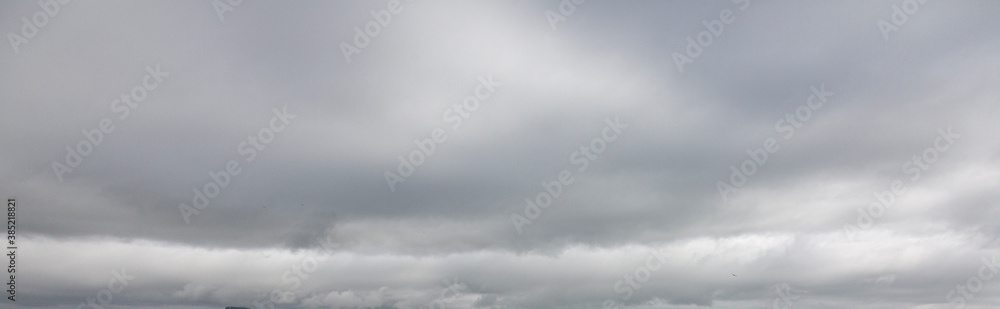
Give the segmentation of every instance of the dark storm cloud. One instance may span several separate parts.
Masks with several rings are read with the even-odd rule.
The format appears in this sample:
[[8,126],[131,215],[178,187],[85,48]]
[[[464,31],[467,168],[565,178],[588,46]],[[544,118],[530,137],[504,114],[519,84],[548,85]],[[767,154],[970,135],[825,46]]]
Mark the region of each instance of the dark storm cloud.
[[[1,184],[21,202],[19,231],[25,235],[20,306],[70,308],[99,295],[117,270],[136,276],[111,302],[111,306],[205,308],[273,303],[286,308],[344,307],[415,308],[429,305],[468,308],[600,308],[609,303],[665,309],[696,305],[744,309],[783,304],[795,307],[944,307],[964,301],[969,308],[996,302],[997,284],[976,273],[998,254],[995,222],[1000,147],[995,139],[1000,64],[996,2],[925,2],[909,14],[915,1],[805,3],[749,1],[621,3],[597,1],[497,2],[423,1],[379,2],[237,2],[219,18],[218,2],[154,2],[74,1],[64,5],[25,43],[5,47],[0,62],[0,119],[11,134],[2,135]],[[70,172],[56,173],[52,163],[68,164],[66,147],[85,143],[106,117],[116,127]],[[21,36],[22,19],[44,11],[36,2],[0,4],[0,30]],[[179,205],[190,204],[233,161],[241,170],[186,223]],[[856,234],[845,232],[896,179],[907,189]],[[906,168],[934,148],[941,129],[960,135],[914,181]],[[525,201],[547,193],[565,170],[573,175],[550,205],[529,216]],[[737,186],[731,176],[771,140],[780,146]],[[400,175],[400,157],[414,168],[400,183],[387,183],[386,172]],[[121,99],[138,91],[146,96],[123,117]],[[149,68],[167,72],[155,89],[143,84]],[[616,118],[627,127],[611,141],[603,129]],[[274,125],[275,109],[294,115],[280,131]],[[902,18],[897,30],[883,35],[878,22]],[[377,33],[357,41],[357,31],[376,27]],[[713,39],[688,53],[701,34]],[[438,130],[447,137],[426,151]],[[652,268],[653,251],[668,257]],[[360,51],[345,58],[345,43]],[[677,54],[692,58],[678,69]],[[720,182],[738,190],[720,193]],[[552,14],[564,17],[552,29]]]

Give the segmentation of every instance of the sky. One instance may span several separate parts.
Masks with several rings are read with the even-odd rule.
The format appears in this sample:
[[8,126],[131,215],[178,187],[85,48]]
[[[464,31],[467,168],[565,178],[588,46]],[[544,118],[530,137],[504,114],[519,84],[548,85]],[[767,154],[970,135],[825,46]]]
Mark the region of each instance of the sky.
[[1000,306],[1000,124],[1000,3],[992,1],[540,1],[379,0],[375,1],[156,1],[0,1],[0,191],[16,203],[16,300],[3,299],[3,308],[363,308],[991,308]]

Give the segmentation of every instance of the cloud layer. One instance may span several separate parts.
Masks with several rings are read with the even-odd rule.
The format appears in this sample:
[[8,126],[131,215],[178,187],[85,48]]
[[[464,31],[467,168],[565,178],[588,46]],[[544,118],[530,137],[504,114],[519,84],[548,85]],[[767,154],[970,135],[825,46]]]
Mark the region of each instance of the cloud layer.
[[1000,304],[1000,286],[994,280],[1000,233],[1000,143],[996,138],[1000,93],[1000,25],[995,2],[850,1],[835,4],[749,1],[626,3],[599,1],[379,1],[370,3],[225,1],[94,1],[0,3],[0,27],[10,44],[0,49],[0,124],[0,187],[18,200],[19,278],[17,308],[74,308],[89,302],[111,308],[218,308],[234,306],[269,308],[691,308],[838,308],[983,308]]

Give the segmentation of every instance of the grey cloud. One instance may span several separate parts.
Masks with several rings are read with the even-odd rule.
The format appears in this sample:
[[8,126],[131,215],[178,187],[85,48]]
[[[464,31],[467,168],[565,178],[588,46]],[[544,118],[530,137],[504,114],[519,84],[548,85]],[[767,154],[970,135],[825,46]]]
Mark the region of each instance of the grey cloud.
[[[401,7],[348,63],[342,50],[392,2],[240,2],[220,20],[213,4],[217,2],[70,1],[23,45],[0,45],[0,122],[7,133],[0,136],[0,186],[18,199],[22,281],[16,307],[73,308],[102,291],[113,269],[134,271],[136,281],[114,297],[110,307],[216,308],[267,301],[273,289],[292,291],[276,308],[419,308],[436,302],[458,308],[603,308],[605,301],[645,308],[691,307],[758,308],[783,300],[795,307],[949,307],[960,299],[970,308],[997,302],[997,283],[985,279],[973,298],[948,293],[976,277],[983,260],[997,255],[998,144],[995,138],[1000,65],[995,2],[925,2],[885,39],[877,24],[913,1],[817,3],[751,1],[745,11],[739,2],[580,3],[553,31],[547,16],[574,1],[514,2],[400,1]],[[242,169],[187,225],[179,209],[232,160]],[[60,181],[51,164],[66,163],[67,146],[75,147],[107,117],[116,127]],[[526,198],[536,198],[565,169],[575,179],[518,234],[512,215],[525,215]],[[846,229],[896,179],[908,189],[868,227],[849,240]],[[170,75],[122,120],[113,100],[141,85],[147,68],[159,66]],[[934,145],[938,130],[950,128],[962,136],[913,182],[905,163]],[[727,9],[736,17],[680,72],[673,58]],[[781,146],[724,200],[718,187],[771,137]],[[447,136],[392,191],[385,178],[438,128]],[[648,251],[663,249],[673,257],[626,299],[619,283],[642,267]],[[601,136],[605,119],[617,118],[630,126],[582,169],[574,154]],[[296,117],[251,159],[240,145],[267,129],[275,108],[285,108]],[[21,34],[22,19],[42,11],[36,2],[0,3],[0,33]],[[834,94],[788,135],[788,121],[820,86]],[[475,93],[483,77],[501,84],[473,110],[462,104]],[[316,269],[302,273],[303,261],[318,260]],[[780,298],[774,287],[787,287],[793,298]],[[469,112],[457,126],[456,108]],[[450,293],[444,280],[463,287]]]

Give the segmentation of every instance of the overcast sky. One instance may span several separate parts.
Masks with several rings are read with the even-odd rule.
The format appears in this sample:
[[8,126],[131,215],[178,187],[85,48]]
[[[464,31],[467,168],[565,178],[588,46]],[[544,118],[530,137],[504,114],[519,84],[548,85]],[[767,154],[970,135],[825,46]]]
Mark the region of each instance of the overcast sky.
[[0,124],[0,189],[17,203],[17,300],[3,300],[3,308],[222,308],[226,306],[282,308],[984,308],[1000,306],[1000,124],[1000,3],[992,1],[585,1],[241,1],[53,1],[0,1]]

